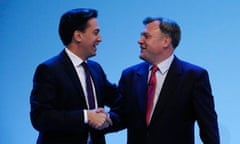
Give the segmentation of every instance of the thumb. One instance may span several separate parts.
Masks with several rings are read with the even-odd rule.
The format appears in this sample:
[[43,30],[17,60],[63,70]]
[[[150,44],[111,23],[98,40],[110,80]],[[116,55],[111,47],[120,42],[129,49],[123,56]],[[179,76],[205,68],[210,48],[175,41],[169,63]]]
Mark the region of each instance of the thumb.
[[104,109],[105,108],[99,108],[95,110],[97,111],[95,112],[100,113],[106,113]]

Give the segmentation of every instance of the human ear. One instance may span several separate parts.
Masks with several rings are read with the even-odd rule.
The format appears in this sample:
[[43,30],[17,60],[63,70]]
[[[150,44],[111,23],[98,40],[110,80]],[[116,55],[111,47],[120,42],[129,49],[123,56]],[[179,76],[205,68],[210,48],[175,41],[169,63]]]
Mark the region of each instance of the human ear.
[[169,47],[171,45],[172,41],[172,40],[169,36],[165,36],[164,39],[163,43],[164,41],[164,46],[167,47]]
[[74,31],[73,35],[73,39],[78,42],[81,42],[82,40],[82,36],[83,38],[82,32],[81,32],[77,30],[75,31]]

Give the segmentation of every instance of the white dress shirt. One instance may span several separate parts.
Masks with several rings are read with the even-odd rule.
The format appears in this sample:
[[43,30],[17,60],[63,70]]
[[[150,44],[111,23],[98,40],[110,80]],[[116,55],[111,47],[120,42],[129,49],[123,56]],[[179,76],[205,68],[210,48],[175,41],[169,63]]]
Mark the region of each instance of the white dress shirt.
[[[157,84],[155,92],[153,105],[153,109],[151,113],[151,117],[152,115],[154,110],[160,94],[161,90],[167,74],[169,69],[174,57],[173,53],[172,55],[168,57],[168,58],[157,65],[158,69],[158,71],[156,73]],[[153,66],[150,66],[149,69],[148,80],[150,79],[151,71],[151,67]]]
[[[89,107],[87,95],[86,84],[86,79],[84,70],[81,64],[83,61],[83,60],[73,53],[67,48],[65,48],[65,51],[69,57],[72,62],[77,73],[83,89],[86,103],[87,103],[88,109]],[[96,108],[98,107],[96,98],[96,94],[95,87],[93,83],[93,81],[91,78],[92,88],[93,86],[94,99]],[[84,122],[87,123],[88,121],[87,117],[87,113],[85,109],[84,112]]]

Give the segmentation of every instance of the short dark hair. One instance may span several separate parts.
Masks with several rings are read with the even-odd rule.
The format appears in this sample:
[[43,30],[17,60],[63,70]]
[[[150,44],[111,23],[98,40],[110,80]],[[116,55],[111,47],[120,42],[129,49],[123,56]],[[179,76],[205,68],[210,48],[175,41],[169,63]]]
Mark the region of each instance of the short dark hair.
[[88,20],[92,18],[96,18],[98,14],[97,11],[98,10],[86,8],[76,8],[78,9],[73,9],[69,11],[68,11],[62,15],[60,20],[59,27],[59,34],[62,41],[65,46],[66,46],[71,42],[73,34],[75,30],[80,30],[78,31],[84,32],[88,25],[87,24]]
[[181,37],[181,30],[178,24],[174,21],[166,18],[160,17],[155,18],[149,17],[148,17],[143,20],[143,24],[146,25],[154,21],[159,21],[160,23],[159,27],[161,32],[169,36],[172,40],[172,44],[174,48],[175,49],[178,45],[180,41]]

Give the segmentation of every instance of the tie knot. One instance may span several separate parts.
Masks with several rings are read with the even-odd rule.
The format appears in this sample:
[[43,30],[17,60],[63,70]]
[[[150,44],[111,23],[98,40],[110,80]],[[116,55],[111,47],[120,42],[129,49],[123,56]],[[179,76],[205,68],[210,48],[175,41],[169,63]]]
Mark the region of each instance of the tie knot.
[[82,62],[81,64],[83,68],[86,73],[86,74],[90,74],[89,68],[86,62]]
[[82,65],[84,69],[88,69],[88,67],[86,63],[87,62],[82,62],[81,65]]
[[155,65],[153,65],[151,69],[151,70],[154,74],[158,69],[159,68]]

